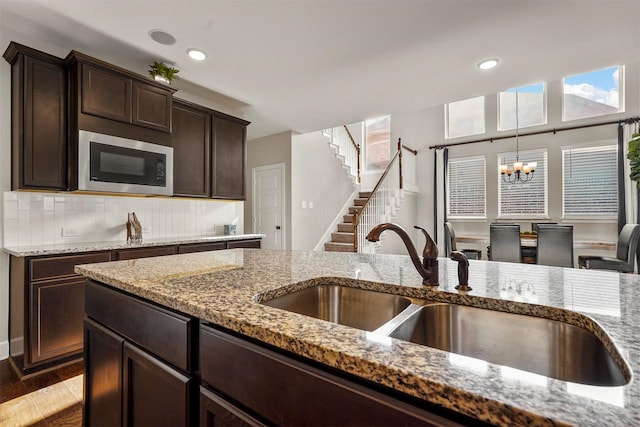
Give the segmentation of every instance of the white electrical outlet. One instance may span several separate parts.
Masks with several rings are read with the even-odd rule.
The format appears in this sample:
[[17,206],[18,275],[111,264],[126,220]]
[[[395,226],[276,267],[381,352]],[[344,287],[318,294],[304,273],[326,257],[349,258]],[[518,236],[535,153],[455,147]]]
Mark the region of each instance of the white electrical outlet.
[[77,236],[79,233],[77,228],[71,227],[64,227],[61,229],[61,233],[62,237],[70,237]]
[[301,207],[302,209],[306,209],[307,207],[307,203],[306,201],[302,201],[301,203]]
[[314,205],[312,201],[309,201],[308,203],[308,207],[309,209],[313,209]]
[[145,225],[143,226],[142,227],[142,233],[145,234],[151,233],[151,226],[149,225]]

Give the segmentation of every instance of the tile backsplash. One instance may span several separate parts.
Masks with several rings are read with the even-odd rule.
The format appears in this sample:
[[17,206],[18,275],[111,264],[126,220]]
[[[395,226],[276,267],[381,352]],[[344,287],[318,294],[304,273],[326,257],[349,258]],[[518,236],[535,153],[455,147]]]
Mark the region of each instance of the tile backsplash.
[[128,212],[135,212],[143,227],[143,239],[182,238],[211,236],[224,234],[224,224],[235,224],[238,234],[243,234],[244,202],[234,202],[211,200],[189,200],[173,198],[155,198],[108,196],[56,193],[14,192],[6,191],[4,195],[4,213],[3,217],[4,235],[4,246],[11,247],[20,246],[126,240],[126,224]]

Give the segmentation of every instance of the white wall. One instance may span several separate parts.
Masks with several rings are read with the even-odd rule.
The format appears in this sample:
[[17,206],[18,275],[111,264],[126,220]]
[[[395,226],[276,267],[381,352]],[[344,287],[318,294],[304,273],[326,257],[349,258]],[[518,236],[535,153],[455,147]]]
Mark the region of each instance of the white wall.
[[[291,200],[292,204],[292,249],[303,250],[313,250],[337,215],[341,214],[340,210],[353,193],[355,187],[339,159],[335,156],[335,152],[328,144],[328,139],[319,132],[315,132],[302,135],[293,135],[291,156],[292,172]],[[313,203],[313,208],[309,208],[309,203]],[[303,208],[303,201],[307,207]]]
[[292,185],[292,135],[289,131],[248,141],[247,146],[247,175],[248,173],[247,197],[245,209],[245,228],[253,233],[253,223],[252,219],[253,211],[252,199],[253,197],[252,168],[280,163],[285,163],[285,189],[286,193],[284,198],[286,216],[285,221],[285,249],[291,249],[292,245],[291,191]]

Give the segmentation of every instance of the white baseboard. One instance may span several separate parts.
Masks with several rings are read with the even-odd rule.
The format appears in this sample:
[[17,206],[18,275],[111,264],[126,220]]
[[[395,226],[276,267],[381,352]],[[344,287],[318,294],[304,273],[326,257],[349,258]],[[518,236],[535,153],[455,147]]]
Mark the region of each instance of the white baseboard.
[[3,360],[8,358],[9,356],[9,342],[7,341],[4,341],[0,342],[0,360]]

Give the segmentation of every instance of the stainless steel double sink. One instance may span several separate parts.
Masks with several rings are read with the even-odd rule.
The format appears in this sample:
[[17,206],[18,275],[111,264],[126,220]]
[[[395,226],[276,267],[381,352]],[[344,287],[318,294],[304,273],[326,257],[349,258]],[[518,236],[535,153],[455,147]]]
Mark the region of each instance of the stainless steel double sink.
[[436,302],[358,288],[328,284],[313,286],[261,302],[265,305],[364,330],[402,340],[566,381],[590,385],[609,386],[626,385],[630,380],[630,370],[626,369],[626,376],[620,365],[626,363],[618,356],[618,363],[602,341],[592,332],[584,328],[556,320],[449,303]]

